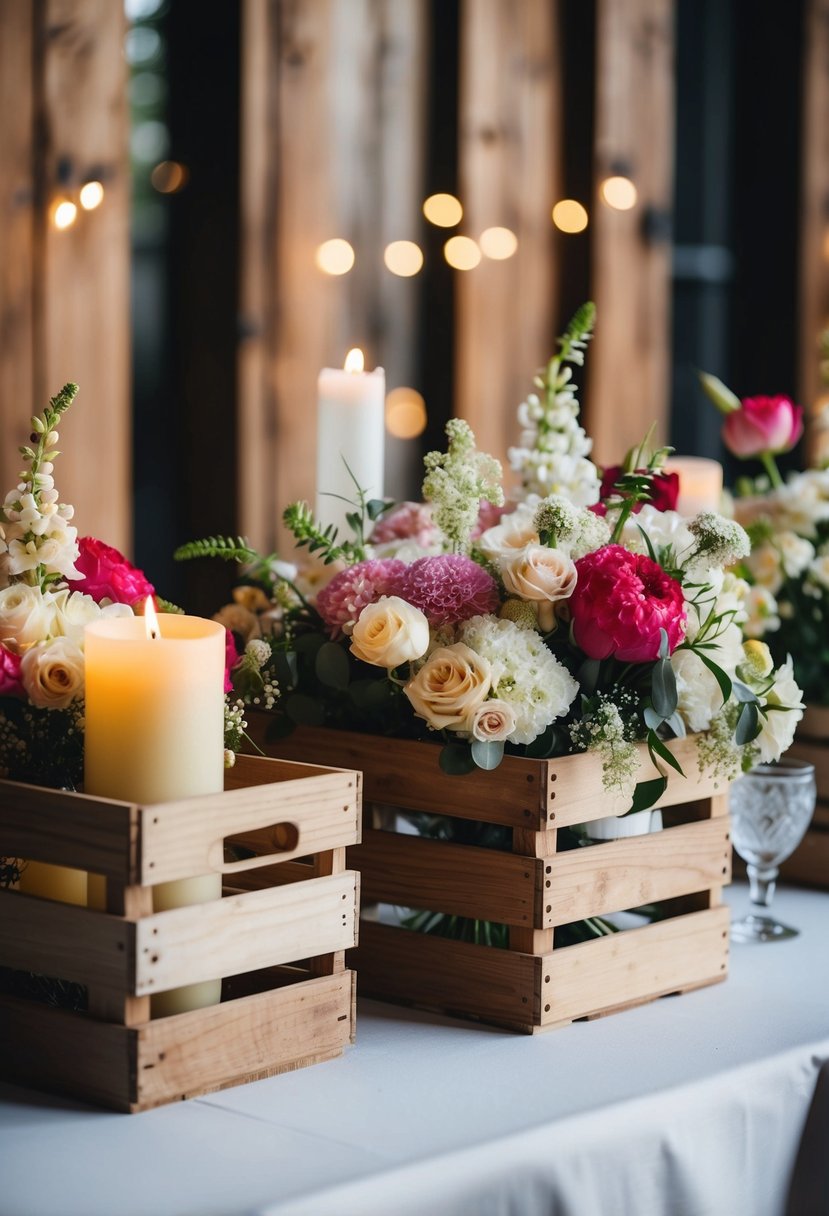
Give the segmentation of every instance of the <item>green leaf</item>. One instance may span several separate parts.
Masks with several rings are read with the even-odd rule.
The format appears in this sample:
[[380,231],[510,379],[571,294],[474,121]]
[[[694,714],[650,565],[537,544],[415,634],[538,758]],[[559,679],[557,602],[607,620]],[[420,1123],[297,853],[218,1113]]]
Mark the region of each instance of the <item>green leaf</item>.
[[366,512],[369,519],[373,522],[377,520],[381,515],[395,505],[393,500],[371,499],[366,504]]
[[295,687],[298,680],[298,673],[297,654],[292,651],[276,651],[273,656],[273,663],[274,671],[282,692]]
[[551,757],[554,753],[557,741],[557,733],[554,726],[549,726],[525,748],[525,755],[530,758],[543,759]]
[[[637,527],[645,542],[650,559],[656,563],[658,560],[652,543],[648,534],[642,526],[637,523]],[[659,632],[663,633],[666,631],[662,630]]]
[[754,691],[738,680],[734,680],[732,685],[734,695],[736,700],[744,704],[751,703],[759,703],[758,698]]
[[711,672],[717,681],[722,694],[724,705],[729,699],[732,692],[733,684],[731,679],[726,672],[700,650],[694,647],[693,651]]
[[753,741],[760,734],[761,726],[757,703],[753,701],[745,701],[742,705],[735,729],[735,740],[738,745],[745,745]]
[[504,751],[504,741],[483,741],[474,739],[471,744],[470,750],[472,759],[477,767],[486,770],[492,770],[498,767],[503,759]]
[[654,665],[651,680],[651,695],[654,708],[663,720],[669,718],[675,712],[678,703],[675,674],[668,658],[659,658]]
[[476,766],[468,746],[458,743],[449,743],[442,748],[439,758],[439,764],[442,771],[449,775],[465,775],[474,770]]
[[684,776],[681,765],[663,741],[651,730],[648,734],[647,741],[652,760],[654,757],[654,752],[658,756],[678,773]]
[[698,374],[701,385],[706,394],[721,413],[726,414],[733,413],[741,408],[740,399],[718,378],[708,373],[700,372]]
[[323,725],[325,720],[325,713],[323,705],[310,696],[303,694],[293,694],[281,702],[287,715],[296,725],[317,726]]
[[664,628],[660,628],[659,633],[659,639],[660,637],[658,655],[659,659],[667,659],[670,653],[669,648],[669,641],[667,632]]
[[687,733],[685,723],[679,712],[676,710],[672,716],[666,720],[666,725],[672,730],[675,737],[680,738],[685,738]]
[[631,813],[648,809],[654,805],[664,793],[667,786],[667,777],[661,777],[638,783],[635,788],[631,807],[627,813]]
[[356,512],[350,512],[346,514],[346,521],[351,530],[357,535],[361,533],[362,519],[360,513]]
[[350,680],[350,670],[347,654],[341,645],[330,641],[324,642],[317,652],[315,662],[315,672],[318,679],[328,687],[343,690],[347,688]]
[[643,712],[644,721],[651,730],[656,730],[661,726],[664,720],[651,706],[646,706]]
[[587,659],[580,667],[576,677],[583,692],[589,695],[594,692],[598,683],[601,669],[601,660],[595,659]]
[[313,657],[322,646],[326,644],[325,638],[321,634],[308,632],[310,633],[299,634],[294,641],[294,647],[297,654],[310,656]]

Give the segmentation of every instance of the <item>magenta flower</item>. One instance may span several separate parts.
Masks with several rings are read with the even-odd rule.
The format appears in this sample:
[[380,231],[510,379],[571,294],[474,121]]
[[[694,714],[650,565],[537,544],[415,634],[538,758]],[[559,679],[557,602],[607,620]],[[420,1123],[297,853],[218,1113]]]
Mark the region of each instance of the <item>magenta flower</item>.
[[225,693],[229,693],[233,691],[233,685],[231,676],[231,672],[239,661],[239,656],[232,631],[226,628],[225,649],[225,664],[224,689]]
[[81,576],[79,580],[73,580],[72,589],[89,595],[98,603],[107,600],[132,606],[154,594],[155,590],[142,571],[133,566],[118,550],[95,538],[85,536],[79,540],[79,556],[75,563],[76,568]]
[[613,655],[621,661],[637,663],[655,660],[659,655],[660,629],[665,629],[671,654],[684,637],[686,613],[683,591],[679,583],[648,557],[634,554],[619,545],[607,545],[575,562],[579,581],[569,601],[575,642],[592,659],[603,659]]
[[21,675],[21,657],[4,646],[0,644],[0,696],[24,697],[24,692]]
[[734,455],[742,459],[785,453],[793,448],[803,433],[803,409],[784,396],[759,396],[742,399],[739,408],[727,414],[722,429],[724,443]]
[[484,499],[479,504],[478,520],[471,534],[471,540],[477,540],[486,530],[499,524],[502,517],[509,508],[505,505],[499,506]]
[[350,632],[365,607],[384,596],[400,595],[406,598],[400,587],[407,571],[405,563],[396,559],[375,559],[357,563],[338,574],[318,594],[316,604],[318,612],[329,629],[332,640]]
[[474,616],[495,612],[499,605],[498,589],[494,579],[482,567],[465,555],[448,555],[420,558],[405,569],[405,575],[397,594],[424,613],[432,626],[439,627],[467,620]]

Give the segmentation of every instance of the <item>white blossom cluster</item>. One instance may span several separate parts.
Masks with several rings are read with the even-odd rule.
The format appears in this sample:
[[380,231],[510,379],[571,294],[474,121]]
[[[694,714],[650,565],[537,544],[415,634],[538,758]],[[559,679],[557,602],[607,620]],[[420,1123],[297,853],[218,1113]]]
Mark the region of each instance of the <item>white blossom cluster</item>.
[[[55,576],[65,579],[80,578],[73,564],[78,556],[77,531],[70,523],[74,510],[72,506],[58,502],[59,495],[55,489],[51,461],[41,465],[42,471],[35,474],[25,474],[18,486],[7,494],[0,515],[0,586],[7,586],[12,579],[21,578],[28,582],[41,581],[37,570],[44,576]],[[49,435],[50,441],[57,438],[57,431]]]
[[593,443],[579,423],[579,406],[570,368],[560,368],[546,403],[534,392],[518,407],[518,417],[522,430],[519,445],[509,449],[508,454],[511,468],[520,474],[523,493],[544,496],[554,494],[566,497],[577,506],[585,507],[599,501],[600,476],[597,468],[589,458]]
[[435,523],[455,552],[465,552],[468,548],[471,534],[478,521],[480,502],[484,499],[498,506],[503,505],[504,497],[501,483],[502,469],[499,460],[476,450],[474,435],[468,423],[460,419],[452,419],[447,425],[448,449],[447,453],[429,452],[424,459],[426,474],[423,484],[423,495],[431,505]]

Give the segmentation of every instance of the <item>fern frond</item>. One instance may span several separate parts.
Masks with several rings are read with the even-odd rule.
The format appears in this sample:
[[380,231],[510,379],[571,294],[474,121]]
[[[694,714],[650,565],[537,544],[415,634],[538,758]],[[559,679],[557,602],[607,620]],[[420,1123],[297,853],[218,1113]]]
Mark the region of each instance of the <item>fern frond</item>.
[[189,542],[176,549],[173,556],[176,561],[218,557],[223,560],[246,563],[258,560],[259,555],[242,535],[235,538],[220,535]]

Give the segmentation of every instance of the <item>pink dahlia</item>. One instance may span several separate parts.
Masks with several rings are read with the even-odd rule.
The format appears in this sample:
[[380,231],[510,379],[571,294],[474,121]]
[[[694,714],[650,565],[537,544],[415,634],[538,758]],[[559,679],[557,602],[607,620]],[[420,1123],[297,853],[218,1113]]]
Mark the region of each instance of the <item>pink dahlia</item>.
[[443,555],[420,558],[405,568],[405,576],[397,594],[424,613],[431,626],[438,627],[467,620],[474,616],[495,612],[499,605],[498,589],[494,579],[480,566],[470,558],[462,555]]
[[438,533],[429,508],[423,504],[414,502],[404,502],[377,521],[370,538],[372,543],[378,544],[400,540],[409,540],[424,548],[435,543]]
[[375,559],[357,563],[338,574],[319,592],[316,602],[318,612],[329,629],[332,639],[350,632],[365,607],[384,596],[404,595],[400,588],[407,571],[405,563],[396,559]]
[[569,603],[576,644],[591,658],[603,659],[612,655],[624,662],[647,662],[658,658],[660,629],[666,629],[670,653],[684,638],[686,613],[681,585],[650,558],[632,553],[618,545],[607,545],[575,562],[579,580]]

